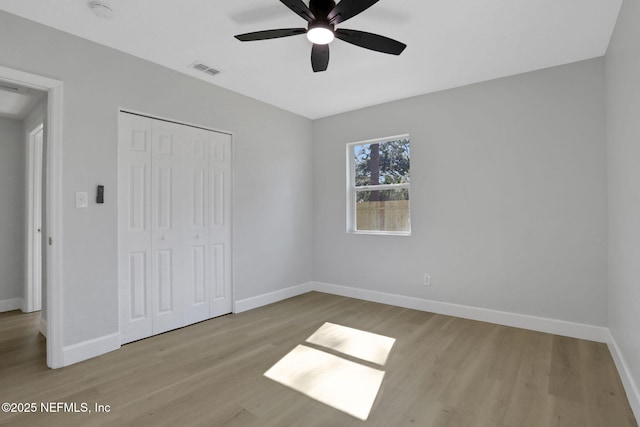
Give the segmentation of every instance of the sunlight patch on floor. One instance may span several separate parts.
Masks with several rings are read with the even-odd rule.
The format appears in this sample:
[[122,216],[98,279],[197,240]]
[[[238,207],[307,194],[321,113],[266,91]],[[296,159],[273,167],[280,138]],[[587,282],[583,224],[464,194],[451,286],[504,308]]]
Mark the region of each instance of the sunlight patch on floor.
[[303,345],[299,345],[285,356],[263,375],[269,378],[304,394],[316,400],[363,420],[367,419],[386,372],[371,368]]
[[[306,345],[298,345],[265,373],[266,377],[291,388],[305,395],[362,420],[367,420],[386,373],[382,370],[373,368]],[[327,322],[309,337],[305,342],[369,362],[384,366],[396,339]]]
[[364,331],[327,322],[305,341],[323,347],[383,366],[386,362],[392,347],[396,339]]

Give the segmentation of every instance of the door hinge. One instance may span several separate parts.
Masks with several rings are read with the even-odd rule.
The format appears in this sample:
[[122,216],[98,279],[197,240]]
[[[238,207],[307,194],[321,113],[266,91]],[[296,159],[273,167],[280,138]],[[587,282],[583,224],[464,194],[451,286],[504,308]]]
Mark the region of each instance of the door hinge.
[[48,240],[49,245],[52,245],[52,237],[49,237]]

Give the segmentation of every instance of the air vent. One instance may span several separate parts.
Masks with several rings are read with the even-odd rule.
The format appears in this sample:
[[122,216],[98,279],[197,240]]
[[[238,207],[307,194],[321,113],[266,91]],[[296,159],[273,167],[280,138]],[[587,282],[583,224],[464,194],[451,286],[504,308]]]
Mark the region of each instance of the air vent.
[[191,67],[197,70],[212,76],[214,76],[220,73],[222,71],[213,68],[199,61],[192,64],[191,63]]

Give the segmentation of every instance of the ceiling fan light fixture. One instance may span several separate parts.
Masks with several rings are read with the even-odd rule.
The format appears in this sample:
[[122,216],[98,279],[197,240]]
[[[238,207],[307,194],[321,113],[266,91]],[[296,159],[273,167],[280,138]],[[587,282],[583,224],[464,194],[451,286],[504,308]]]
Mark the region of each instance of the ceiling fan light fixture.
[[316,24],[308,29],[307,34],[308,40],[315,44],[321,45],[325,45],[331,43],[334,39],[334,34],[333,30],[330,25],[320,24]]

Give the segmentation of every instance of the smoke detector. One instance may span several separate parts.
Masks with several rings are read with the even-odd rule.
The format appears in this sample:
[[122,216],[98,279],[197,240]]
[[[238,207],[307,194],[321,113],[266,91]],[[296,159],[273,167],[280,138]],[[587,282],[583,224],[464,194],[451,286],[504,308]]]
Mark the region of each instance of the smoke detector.
[[106,1],[102,0],[89,1],[88,5],[94,14],[102,18],[108,19],[112,18],[114,14],[114,10],[112,6]]

